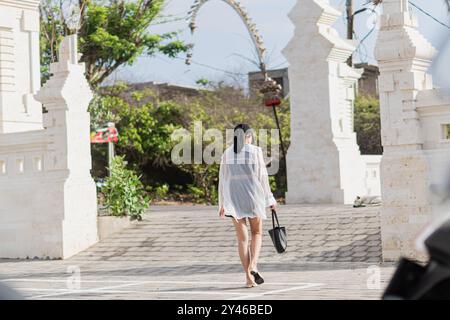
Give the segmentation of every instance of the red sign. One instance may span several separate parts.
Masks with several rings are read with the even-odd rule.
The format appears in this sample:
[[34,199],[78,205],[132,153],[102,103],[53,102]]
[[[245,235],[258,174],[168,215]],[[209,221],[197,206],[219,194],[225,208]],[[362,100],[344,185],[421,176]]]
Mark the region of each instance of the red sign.
[[93,132],[91,135],[91,143],[107,143],[111,142],[116,143],[118,142],[118,132],[116,128],[114,127],[108,127],[106,128],[98,129],[97,132]]

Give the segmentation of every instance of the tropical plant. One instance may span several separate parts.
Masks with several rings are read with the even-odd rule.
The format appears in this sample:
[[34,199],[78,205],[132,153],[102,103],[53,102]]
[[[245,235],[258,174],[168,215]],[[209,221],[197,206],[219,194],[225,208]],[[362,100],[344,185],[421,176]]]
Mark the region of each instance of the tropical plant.
[[142,221],[142,215],[149,205],[150,200],[148,197],[140,180],[140,176],[136,175],[136,173],[126,167],[126,163],[123,156],[116,156],[112,161],[110,172],[110,176],[105,179],[105,182],[101,189],[104,196],[105,204],[113,216],[129,216],[131,220]]

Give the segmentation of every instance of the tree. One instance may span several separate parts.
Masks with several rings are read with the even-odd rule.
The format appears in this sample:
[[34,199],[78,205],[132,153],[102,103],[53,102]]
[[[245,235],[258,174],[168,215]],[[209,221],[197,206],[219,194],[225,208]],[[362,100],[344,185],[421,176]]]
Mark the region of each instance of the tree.
[[[77,0],[81,12],[80,29],[79,29],[81,61],[86,64],[86,76],[93,89],[99,85],[120,66],[133,63],[141,54],[153,55],[159,52],[174,58],[179,52],[185,52],[187,48],[182,41],[176,39],[177,33],[173,32],[162,34],[152,34],[148,32],[149,26],[158,19],[165,0],[139,0],[135,1],[117,0],[96,1],[92,0]],[[41,60],[43,80],[49,78],[49,65],[57,60],[58,47],[62,38],[70,33],[66,23],[67,1],[57,0],[43,0],[40,7],[41,15]]]
[[355,101],[354,118],[354,124],[357,135],[357,142],[360,147],[362,154],[372,154],[381,155],[383,151],[381,143],[381,131],[380,114],[379,99],[369,96],[359,95]]

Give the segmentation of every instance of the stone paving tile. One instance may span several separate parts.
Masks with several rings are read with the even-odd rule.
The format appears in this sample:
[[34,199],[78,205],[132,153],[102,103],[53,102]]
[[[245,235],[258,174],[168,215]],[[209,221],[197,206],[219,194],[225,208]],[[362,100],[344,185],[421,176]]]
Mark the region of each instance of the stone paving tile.
[[250,290],[243,287],[244,281],[240,265],[234,261],[218,261],[209,263],[190,261],[172,263],[165,261],[158,262],[120,261],[110,262],[102,261],[78,263],[81,273],[80,288],[68,289],[67,282],[70,276],[67,267],[76,265],[70,259],[65,261],[5,261],[1,263],[2,271],[8,270],[7,277],[0,277],[0,280],[18,290],[29,299],[237,299],[241,300],[254,299],[379,299],[382,291],[393,272],[392,266],[382,266],[380,270],[380,287],[368,287],[370,275],[367,271],[368,263],[346,263],[326,262],[328,258],[318,257],[315,262],[301,263],[290,262],[286,263],[262,263],[260,267],[264,272],[266,283]]
[[[0,279],[6,279],[16,288],[23,289],[27,297],[35,299],[120,299],[208,299],[247,298],[249,291],[241,288],[242,273],[237,252],[234,228],[230,220],[219,220],[216,207],[199,206],[151,207],[143,222],[118,233],[70,259],[63,261],[28,261],[0,260]],[[356,299],[377,299],[393,270],[391,265],[381,264],[381,243],[378,207],[353,209],[349,206],[280,206],[278,210],[281,224],[287,228],[289,242],[287,252],[281,255],[276,253],[267,232],[270,227],[270,220],[265,220],[263,243],[260,261],[260,269],[267,279],[267,284],[250,292],[258,299]],[[68,266],[80,267],[83,289],[74,293],[64,289],[68,276]],[[373,289],[367,289],[367,266],[379,265],[382,275],[382,287]],[[305,283],[322,285],[314,287],[304,287]],[[275,293],[280,289],[289,290],[282,293]],[[293,283],[304,283],[297,288]]]
[[[110,261],[121,259],[125,256],[129,259],[141,259],[141,252],[151,252],[155,260],[174,259],[178,256],[182,257],[208,260],[214,257],[228,256],[233,257],[236,253],[236,243],[233,226],[229,220],[220,220],[217,216],[217,208],[204,206],[152,207],[142,223],[137,225],[106,240],[74,258],[74,260],[85,259],[101,255]],[[309,258],[326,257],[328,261],[345,262],[362,261],[366,258],[372,261],[377,257],[381,263],[381,241],[379,221],[379,208],[375,207],[354,209],[350,206],[279,206],[279,217],[281,222],[287,229],[289,241],[285,259],[299,259],[296,253],[301,252],[302,262],[308,262]],[[280,258],[273,248],[269,238],[266,233],[270,225],[270,219],[265,221],[263,248],[261,258],[273,261]],[[341,254],[341,251],[349,251],[349,254]],[[337,253],[330,255],[329,251]]]

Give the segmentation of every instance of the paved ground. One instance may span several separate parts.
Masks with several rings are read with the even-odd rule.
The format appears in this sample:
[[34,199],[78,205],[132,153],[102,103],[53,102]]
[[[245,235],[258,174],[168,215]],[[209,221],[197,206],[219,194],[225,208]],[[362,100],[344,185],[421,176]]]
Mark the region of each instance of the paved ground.
[[260,269],[267,282],[263,285],[252,289],[242,288],[245,281],[239,262],[234,233],[231,221],[218,219],[216,208],[199,206],[187,207],[151,207],[143,222],[99,243],[83,253],[64,261],[26,261],[0,260],[1,281],[21,291],[27,298],[38,299],[246,299],[378,299],[392,273],[393,265],[381,265],[379,215],[377,207],[356,209],[346,206],[283,206],[279,208],[280,223],[287,227],[289,240],[288,252],[280,255],[276,253],[270,242],[267,230],[270,226],[270,220],[265,221],[265,230]]

